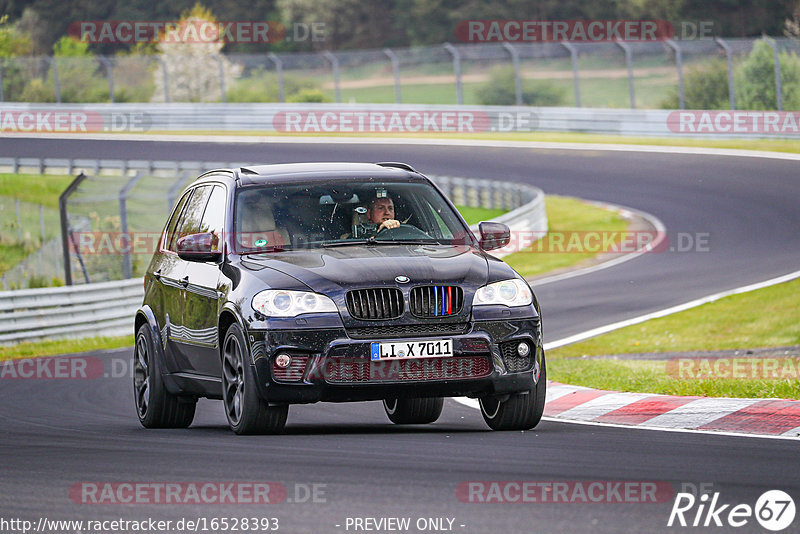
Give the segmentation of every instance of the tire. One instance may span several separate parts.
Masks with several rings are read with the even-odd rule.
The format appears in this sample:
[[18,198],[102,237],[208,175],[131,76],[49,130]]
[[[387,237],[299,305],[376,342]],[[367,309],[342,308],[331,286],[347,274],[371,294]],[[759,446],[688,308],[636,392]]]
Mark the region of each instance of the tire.
[[134,364],[133,383],[134,397],[137,414],[140,422],[145,428],[185,428],[190,426],[194,417],[196,406],[196,399],[188,398],[183,398],[173,395],[166,390],[163,380],[161,367],[153,337],[148,324],[143,324],[137,332],[134,353]]
[[237,435],[274,434],[281,433],[284,428],[288,412],[288,405],[271,406],[258,395],[255,371],[242,330],[235,322],[227,329],[222,346],[222,381],[224,410],[230,427]]
[[441,414],[443,407],[443,403],[444,399],[440,397],[432,398],[392,399],[385,399],[383,402],[386,413],[390,420],[396,424],[426,424],[435,422]]
[[491,397],[487,397],[479,399],[482,414],[485,421],[492,430],[528,430],[537,426],[543,416],[546,394],[546,369],[545,360],[543,355],[540,377],[536,385],[527,392],[519,393],[512,395],[504,402]]

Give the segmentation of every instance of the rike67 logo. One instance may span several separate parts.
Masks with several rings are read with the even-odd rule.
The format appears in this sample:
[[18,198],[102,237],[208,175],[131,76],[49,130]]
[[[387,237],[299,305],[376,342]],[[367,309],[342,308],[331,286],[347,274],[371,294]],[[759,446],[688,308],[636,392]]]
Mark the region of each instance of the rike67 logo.
[[[794,522],[796,510],[794,500],[786,492],[779,490],[769,490],[762,494],[756,501],[754,506],[745,503],[735,504],[723,504],[720,500],[720,492],[714,492],[711,496],[706,492],[683,492],[677,493],[667,524],[668,527],[730,527],[737,528],[745,526],[753,527],[753,519],[764,529],[777,532],[787,528]],[[697,493],[701,493],[698,498]]]

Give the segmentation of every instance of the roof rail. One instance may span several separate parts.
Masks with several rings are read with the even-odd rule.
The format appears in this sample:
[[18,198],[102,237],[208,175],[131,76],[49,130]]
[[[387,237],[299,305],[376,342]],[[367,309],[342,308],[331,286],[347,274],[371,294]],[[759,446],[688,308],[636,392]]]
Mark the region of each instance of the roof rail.
[[255,175],[259,174],[257,172],[251,169],[243,167],[241,167],[240,170],[241,174],[246,174]]
[[379,162],[375,164],[380,166],[385,167],[397,168],[409,171],[410,172],[419,173],[415,169],[408,164],[400,162]]

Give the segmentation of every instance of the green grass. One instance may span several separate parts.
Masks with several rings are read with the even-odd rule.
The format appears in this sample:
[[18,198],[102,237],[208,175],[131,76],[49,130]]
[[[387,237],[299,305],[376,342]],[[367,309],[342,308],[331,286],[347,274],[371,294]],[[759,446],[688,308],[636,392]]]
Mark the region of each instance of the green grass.
[[633,361],[606,361],[575,359],[584,356],[591,356],[650,352],[663,353],[789,346],[800,344],[800,279],[743,294],[732,296],[689,310],[618,330],[595,338],[549,351],[549,377],[556,381],[596,388],[671,394],[749,397],[765,397],[772,396],[800,398],[800,381],[712,380],[675,380],[668,376],[663,362]]
[[[566,238],[576,232],[591,231],[611,235],[615,232],[623,233],[627,228],[629,223],[615,212],[597,207],[575,198],[548,195],[545,200],[550,234],[558,233]],[[558,252],[559,248],[550,236],[546,236],[527,249],[504,257],[503,260],[525,277],[537,276],[558,269],[576,266],[593,258],[597,255],[594,251],[580,252]]]
[[499,209],[492,209],[480,207],[460,206],[456,206],[461,215],[470,226],[478,223],[482,221],[487,221],[505,213],[505,210]]
[[131,346],[134,342],[133,335],[117,337],[102,337],[58,340],[38,342],[26,342],[9,346],[0,346],[0,360],[60,355],[64,354],[88,352],[98,350],[106,350]]
[[52,208],[58,208],[58,198],[75,177],[59,175],[23,175],[1,173],[0,178],[0,196],[13,197],[25,202],[39,204]]

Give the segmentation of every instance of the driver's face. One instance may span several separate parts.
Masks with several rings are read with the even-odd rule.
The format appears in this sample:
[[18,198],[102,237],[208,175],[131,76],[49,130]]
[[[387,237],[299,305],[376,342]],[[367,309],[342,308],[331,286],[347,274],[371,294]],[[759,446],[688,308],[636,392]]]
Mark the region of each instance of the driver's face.
[[375,224],[380,224],[385,221],[390,220],[395,218],[393,201],[388,198],[380,198],[373,203],[367,214],[370,221]]

